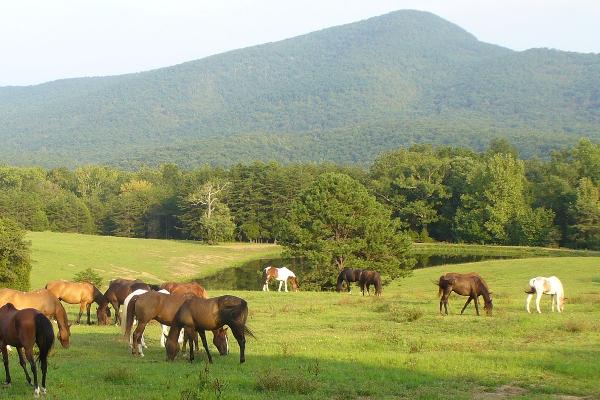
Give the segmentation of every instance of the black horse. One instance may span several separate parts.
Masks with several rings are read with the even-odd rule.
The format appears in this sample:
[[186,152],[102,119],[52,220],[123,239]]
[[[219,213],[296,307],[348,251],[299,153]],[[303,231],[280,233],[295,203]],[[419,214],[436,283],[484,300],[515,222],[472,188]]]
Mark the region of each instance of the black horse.
[[345,268],[338,274],[336,290],[338,292],[342,291],[343,283],[345,281],[347,285],[347,291],[351,293],[351,282],[359,282],[361,274],[364,270],[360,269]]

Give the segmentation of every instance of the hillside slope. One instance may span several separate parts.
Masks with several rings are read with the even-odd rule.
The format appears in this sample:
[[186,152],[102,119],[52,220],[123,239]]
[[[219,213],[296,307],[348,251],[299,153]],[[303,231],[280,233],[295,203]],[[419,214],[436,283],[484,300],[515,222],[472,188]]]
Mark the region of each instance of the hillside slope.
[[573,142],[582,134],[600,139],[600,56],[540,49],[518,52],[484,43],[460,28],[428,12],[402,11],[273,43],[237,50],[171,67],[140,73],[109,77],[68,79],[30,87],[0,87],[0,121],[1,159],[17,164],[70,165],[92,162],[130,166],[134,163],[155,163],[169,160],[188,166],[206,162],[224,164],[255,159],[288,161],[323,160],[365,163],[382,150],[418,142],[459,144],[482,148],[492,136],[505,136],[515,141],[526,155],[546,153],[549,148]]

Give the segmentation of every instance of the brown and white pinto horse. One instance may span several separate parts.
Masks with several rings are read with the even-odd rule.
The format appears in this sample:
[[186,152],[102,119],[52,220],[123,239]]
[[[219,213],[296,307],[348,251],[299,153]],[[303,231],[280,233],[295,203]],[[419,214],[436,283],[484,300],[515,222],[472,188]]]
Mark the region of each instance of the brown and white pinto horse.
[[[70,304],[80,304],[80,310],[76,323],[79,324],[83,311],[87,310],[87,324],[91,325],[90,314],[90,309],[93,302],[97,303],[99,307],[106,306],[108,305],[108,301],[102,292],[100,292],[97,287],[87,282],[72,282],[61,280],[56,280],[49,283],[44,287],[60,300]],[[101,320],[102,319],[102,315],[98,314],[100,317],[98,323],[102,324],[106,322]]]
[[281,291],[282,284],[285,284],[285,292],[288,292],[287,283],[289,279],[293,291],[298,291],[299,287],[296,275],[290,270],[287,267],[277,268],[273,266],[267,266],[263,271],[263,281],[264,283],[262,289],[264,291],[269,291],[269,281],[276,280],[280,281],[278,291]]

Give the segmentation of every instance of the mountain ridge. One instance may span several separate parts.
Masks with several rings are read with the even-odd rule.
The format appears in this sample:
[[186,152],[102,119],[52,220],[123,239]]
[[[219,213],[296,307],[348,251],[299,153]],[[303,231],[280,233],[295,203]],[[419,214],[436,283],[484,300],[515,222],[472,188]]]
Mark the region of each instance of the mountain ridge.
[[[72,166],[90,162],[111,164],[154,163],[159,153],[171,147],[170,159],[188,167],[204,163],[225,164],[256,159],[284,161],[323,161],[368,163],[377,152],[400,145],[427,141],[437,144],[457,144],[480,148],[492,137],[501,136],[515,141],[526,155],[545,155],[523,137],[531,134],[552,139],[544,151],[574,142],[581,135],[600,139],[600,56],[540,49],[519,52],[478,41],[471,33],[433,14],[416,11],[400,11],[279,41],[240,49],[160,69],[115,76],[65,79],[28,87],[0,87],[0,139],[4,144],[0,157],[9,163]],[[448,125],[456,131],[446,133]],[[228,158],[227,151],[238,156]],[[216,157],[211,150],[223,153]],[[189,148],[199,149],[191,155]]]

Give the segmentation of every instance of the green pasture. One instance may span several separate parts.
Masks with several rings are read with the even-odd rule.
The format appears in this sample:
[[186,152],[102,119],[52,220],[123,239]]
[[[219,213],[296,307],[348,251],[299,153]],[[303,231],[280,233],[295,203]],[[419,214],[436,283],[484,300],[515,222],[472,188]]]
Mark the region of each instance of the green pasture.
[[[600,257],[557,257],[490,261],[417,270],[409,277],[386,286],[382,297],[361,297],[355,287],[351,295],[344,293],[210,292],[214,296],[227,293],[242,297],[248,301],[250,310],[249,325],[258,339],[248,338],[246,363],[240,366],[237,343],[231,340],[231,355],[220,358],[213,346],[214,364],[207,365],[202,351],[192,365],[182,357],[171,363],[166,362],[164,350],[158,347],[159,332],[157,324],[151,325],[145,336],[149,346],[143,359],[132,358],[117,326],[73,326],[70,349],[55,348],[50,359],[47,399],[263,399],[267,398],[330,399],[567,399],[600,399]],[[457,314],[466,298],[451,296],[449,317],[438,315],[437,287],[431,282],[448,271],[478,271],[484,276],[494,294],[494,317],[476,317],[472,305],[462,317]],[[564,314],[549,313],[549,297],[543,299],[543,314],[526,314],[524,289],[530,277],[553,274],[562,278],[567,298]],[[4,399],[25,398],[31,396],[14,353],[11,357],[13,387],[0,390]],[[50,265],[33,241],[36,260],[34,283],[47,280],[43,274],[61,278],[60,272],[40,269],[40,265]],[[114,265],[124,265],[126,249],[122,248],[103,255],[107,259],[114,253]],[[159,277],[169,275],[164,262],[151,273]],[[88,259],[85,264],[66,270],[68,276],[91,263]],[[138,268],[153,263],[148,255]],[[190,246],[194,244],[169,242],[176,246]],[[68,306],[73,319],[76,307]],[[83,249],[83,254],[92,255],[91,249]],[[249,251],[240,251],[244,257],[250,257]],[[169,254],[166,242],[162,251]]]
[[210,275],[223,268],[240,265],[247,261],[259,258],[279,256],[281,250],[279,246],[268,244],[227,243],[219,245],[209,246],[198,242],[149,239],[142,239],[50,232],[28,232],[27,239],[31,241],[33,266],[31,274],[31,285],[33,289],[44,287],[47,282],[56,279],[71,279],[75,273],[90,267],[105,277],[105,287],[109,280],[117,277],[128,278],[138,278],[151,283],[167,280],[179,280]]

